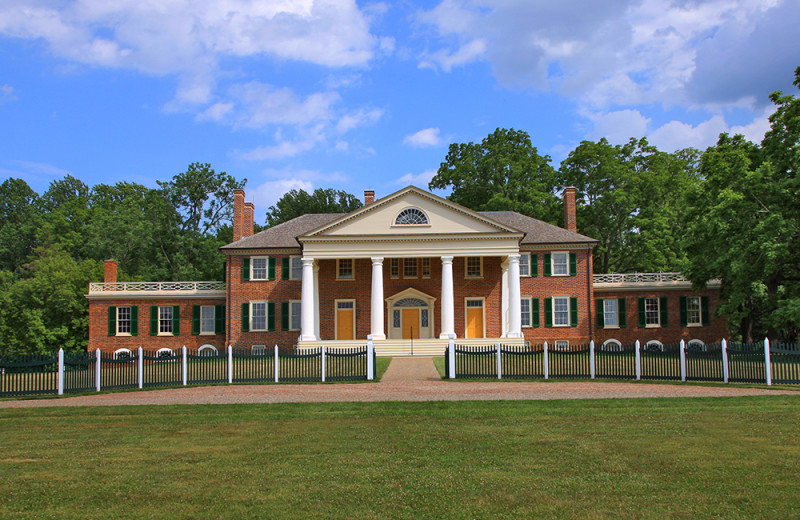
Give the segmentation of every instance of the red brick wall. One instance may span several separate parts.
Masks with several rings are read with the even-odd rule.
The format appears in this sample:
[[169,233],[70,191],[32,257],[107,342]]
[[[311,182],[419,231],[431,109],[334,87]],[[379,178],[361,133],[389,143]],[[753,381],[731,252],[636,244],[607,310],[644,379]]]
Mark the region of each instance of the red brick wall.
[[[595,291],[596,298],[625,298],[627,324],[626,328],[607,328],[597,329],[595,336],[595,342],[601,343],[609,339],[615,339],[624,344],[632,343],[638,340],[644,344],[648,341],[655,340],[665,344],[678,342],[682,339],[688,342],[693,339],[697,339],[705,343],[713,343],[729,337],[726,326],[726,317],[715,317],[714,313],[719,303],[719,295],[717,290],[711,289],[697,292],[690,290],[660,289],[654,289],[649,291],[633,290]],[[667,296],[668,320],[668,327],[639,328],[638,323],[638,297],[661,297]],[[681,327],[680,322],[680,296],[709,296],[709,325]]]
[[[226,304],[223,299],[136,299],[130,298],[116,300],[89,300],[89,338],[88,351],[101,350],[105,352],[112,352],[120,348],[136,349],[140,347],[148,351],[154,352],[161,348],[180,349],[183,345],[193,350],[208,343],[219,349],[225,348],[225,335],[192,335],[192,305],[215,305]],[[150,306],[180,305],[180,334],[176,336],[164,336],[150,335]],[[138,306],[138,336],[108,336],[108,307],[113,306]]]

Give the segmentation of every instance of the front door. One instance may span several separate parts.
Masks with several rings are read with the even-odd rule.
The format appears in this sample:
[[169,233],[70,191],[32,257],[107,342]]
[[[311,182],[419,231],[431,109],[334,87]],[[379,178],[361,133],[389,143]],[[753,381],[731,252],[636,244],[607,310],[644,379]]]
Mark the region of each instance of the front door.
[[351,340],[355,339],[354,323],[355,301],[336,301],[336,340]]
[[466,305],[466,330],[466,338],[484,338],[484,325],[483,300],[474,299],[476,300],[467,300]]
[[413,309],[402,309],[402,339],[418,339],[420,336],[419,332],[420,320],[420,310],[412,308]]

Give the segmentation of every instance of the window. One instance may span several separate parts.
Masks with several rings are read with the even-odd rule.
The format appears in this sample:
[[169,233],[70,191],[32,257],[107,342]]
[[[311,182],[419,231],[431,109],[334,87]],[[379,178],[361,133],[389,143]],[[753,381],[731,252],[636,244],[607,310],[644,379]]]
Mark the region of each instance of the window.
[[218,352],[217,348],[209,344],[201,346],[198,350],[198,355],[204,357],[217,356]]
[[664,345],[660,342],[656,340],[652,340],[647,342],[644,348],[644,351],[653,353],[662,352],[664,351]]
[[618,314],[618,299],[605,299],[603,302],[604,326],[608,328],[615,327],[619,327]]
[[300,256],[291,256],[290,259],[290,274],[289,279],[294,280],[298,280],[302,279],[302,262]]
[[117,334],[131,334],[131,307],[117,307]]
[[407,208],[400,212],[395,221],[395,225],[426,225],[429,223],[426,215],[422,210],[415,208]]
[[342,280],[354,280],[353,259],[337,259],[337,279]]
[[623,347],[620,341],[613,339],[609,339],[604,342],[601,347],[601,351],[612,352],[623,352]]
[[160,306],[159,309],[159,323],[158,334],[173,334],[173,306]]
[[418,259],[414,258],[414,259],[407,258],[403,260],[404,271],[403,278],[417,278]]
[[421,327],[426,329],[429,325],[429,310],[427,309],[421,309]]
[[645,312],[645,326],[658,326],[660,323],[660,317],[659,298],[644,298]]
[[396,328],[400,328],[401,326],[401,314],[400,310],[395,309],[393,312],[393,327]]
[[466,278],[482,278],[482,257],[466,257]]
[[251,269],[251,280],[267,280],[268,276],[268,257],[253,257],[250,259]]
[[430,278],[431,276],[431,259],[429,258],[422,258],[422,278]]
[[527,277],[531,276],[530,264],[531,256],[529,252],[520,254],[519,268],[520,276]]
[[113,354],[113,359],[118,360],[133,360],[134,358],[133,354],[131,350],[126,348],[121,348],[116,350]]
[[163,359],[174,357],[174,351],[168,348],[160,348],[156,353],[156,358]]
[[564,351],[569,350],[569,341],[567,340],[556,340],[554,343],[554,350]]
[[392,258],[391,261],[390,268],[390,272],[391,278],[395,279],[399,278],[400,264],[400,259],[396,258]]
[[201,306],[201,318],[200,323],[201,327],[200,332],[202,334],[215,334],[215,306]]
[[570,301],[569,297],[553,297],[553,326],[570,326]]
[[264,331],[267,327],[267,302],[252,302],[251,305],[250,328],[254,331]]
[[301,301],[289,301],[289,311],[290,315],[289,324],[289,330],[300,330],[301,326]]
[[552,261],[552,276],[565,276],[569,274],[569,260],[568,253],[564,252],[559,252],[557,253],[552,253],[551,257]]
[[521,327],[531,327],[531,298],[522,298],[520,307],[521,311]]
[[254,355],[265,355],[267,354],[266,345],[252,345],[251,348],[251,354]]
[[701,340],[693,339],[687,343],[685,348],[689,352],[707,352],[708,348]]
[[686,301],[687,317],[687,324],[690,326],[698,326],[702,324],[701,299],[698,295],[695,297],[687,297]]

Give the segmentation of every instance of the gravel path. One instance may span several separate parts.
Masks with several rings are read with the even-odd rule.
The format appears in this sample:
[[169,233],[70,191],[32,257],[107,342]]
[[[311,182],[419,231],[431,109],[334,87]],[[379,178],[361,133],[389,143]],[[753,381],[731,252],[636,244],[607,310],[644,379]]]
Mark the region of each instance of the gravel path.
[[0,408],[133,405],[320,402],[421,401],[500,400],[534,400],[675,397],[708,397],[800,394],[789,390],[724,387],[707,387],[690,385],[646,384],[607,382],[457,382],[442,381],[430,358],[394,358],[380,383],[277,385],[240,385],[181,388],[89,395],[51,399],[0,401]]

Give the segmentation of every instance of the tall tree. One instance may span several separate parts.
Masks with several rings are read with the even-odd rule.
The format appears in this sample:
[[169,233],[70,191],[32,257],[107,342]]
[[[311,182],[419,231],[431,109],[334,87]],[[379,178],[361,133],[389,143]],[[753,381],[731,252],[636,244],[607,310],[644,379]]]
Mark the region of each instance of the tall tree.
[[30,259],[36,243],[36,236],[40,214],[37,210],[38,196],[28,185],[24,180],[11,178],[4,181],[0,186],[0,270],[16,271]]
[[549,156],[541,156],[531,142],[529,135],[523,131],[498,128],[479,143],[454,143],[450,145],[445,161],[441,163],[436,175],[429,183],[429,189],[439,189],[452,188],[450,200],[474,210],[509,210],[545,220],[556,221],[560,218],[560,203],[554,194],[556,186],[556,176]]
[[267,211],[266,218],[267,227],[271,227],[305,214],[316,213],[346,213],[362,207],[362,202],[352,194],[339,190],[317,188],[310,194],[306,191],[293,189],[286,193]]

